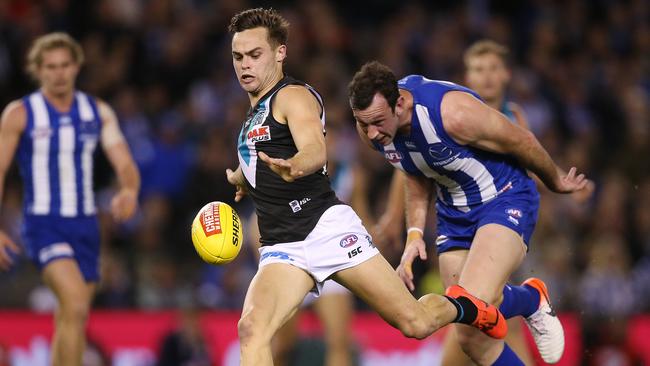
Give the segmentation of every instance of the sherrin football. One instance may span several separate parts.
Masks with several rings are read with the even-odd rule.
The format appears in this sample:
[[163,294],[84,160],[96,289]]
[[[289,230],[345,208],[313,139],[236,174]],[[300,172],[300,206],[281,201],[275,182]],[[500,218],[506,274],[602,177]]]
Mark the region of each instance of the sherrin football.
[[228,204],[216,201],[209,203],[202,207],[194,219],[191,228],[192,241],[197,252],[202,259],[208,263],[221,265],[228,263],[235,259],[239,252],[243,241],[242,225],[239,217],[235,210]]

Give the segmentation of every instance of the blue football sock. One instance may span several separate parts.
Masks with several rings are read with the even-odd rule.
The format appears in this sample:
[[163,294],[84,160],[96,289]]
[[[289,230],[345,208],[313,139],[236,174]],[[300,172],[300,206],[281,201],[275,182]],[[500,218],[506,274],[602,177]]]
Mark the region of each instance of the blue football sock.
[[527,285],[519,286],[514,286],[506,284],[503,290],[503,300],[499,308],[503,315],[507,319],[520,315],[524,317],[527,317],[533,314],[539,307],[540,295],[538,291],[532,287]]
[[492,365],[495,366],[524,366],[524,364],[518,357],[510,348],[505,342],[504,347],[501,353],[497,359]]

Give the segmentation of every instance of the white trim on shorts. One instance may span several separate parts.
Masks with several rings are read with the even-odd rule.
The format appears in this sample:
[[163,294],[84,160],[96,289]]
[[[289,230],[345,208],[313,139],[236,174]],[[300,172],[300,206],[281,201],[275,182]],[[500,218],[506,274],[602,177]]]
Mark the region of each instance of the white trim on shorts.
[[286,263],[302,269],[313,277],[317,286],[312,291],[319,295],[322,290],[324,281],[336,272],[356,266],[380,253],[373,244],[370,236],[359,218],[349,205],[335,205],[325,211],[314,228],[303,241],[276,244],[259,248],[260,256],[259,268],[272,263]]

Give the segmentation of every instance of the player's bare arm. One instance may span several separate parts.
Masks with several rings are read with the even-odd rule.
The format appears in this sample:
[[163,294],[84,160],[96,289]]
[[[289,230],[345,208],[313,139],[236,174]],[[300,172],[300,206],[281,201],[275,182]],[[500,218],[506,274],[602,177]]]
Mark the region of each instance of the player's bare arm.
[[408,229],[406,244],[397,271],[400,277],[412,292],[414,289],[412,266],[413,261],[418,257],[422,260],[427,260],[426,247],[423,238],[423,233],[425,226],[427,213],[430,203],[433,189],[431,180],[424,177],[406,174],[405,195],[406,221]]
[[99,113],[102,121],[101,140],[101,144],[104,151],[117,176],[120,187],[119,191],[113,198],[111,202],[111,210],[115,220],[120,221],[127,220],[132,217],[136,210],[137,206],[137,199],[140,187],[140,175],[131,155],[127,144],[119,127],[118,121],[114,112],[111,107],[103,101],[99,101],[98,104]]
[[[0,122],[0,205],[2,201],[4,184],[7,173],[16,151],[21,136],[26,126],[26,111],[21,101],[17,100],[10,103],[3,112]],[[0,228],[0,269],[4,270],[8,270],[13,263],[5,248],[17,253],[21,250],[10,237]]]
[[441,105],[441,115],[446,132],[458,143],[471,146],[488,151],[515,156],[523,166],[536,174],[549,189],[557,193],[569,193],[583,189],[587,186],[588,181],[583,174],[576,175],[576,168],[572,167],[567,174],[555,164],[548,153],[531,132],[517,125],[510,123],[504,115],[486,105],[470,94],[456,91],[452,91],[444,95]]
[[291,159],[282,159],[270,157],[261,151],[258,155],[261,160],[268,164],[273,171],[282,177],[285,181],[290,182],[296,179],[313,173],[322,168],[326,162],[326,147],[322,124],[320,118],[321,108],[315,96],[303,86],[289,86],[280,90],[275,98],[273,111],[275,119],[282,123],[287,123],[298,151]]
[[235,202],[240,202],[247,193],[246,187],[245,178],[241,169],[241,166],[238,166],[236,170],[234,171],[230,169],[226,169],[226,176],[228,182],[236,187]]

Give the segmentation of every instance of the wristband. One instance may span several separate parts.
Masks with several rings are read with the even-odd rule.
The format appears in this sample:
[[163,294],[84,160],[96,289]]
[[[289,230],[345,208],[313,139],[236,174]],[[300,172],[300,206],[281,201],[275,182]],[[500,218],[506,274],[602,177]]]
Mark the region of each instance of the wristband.
[[407,234],[410,234],[412,232],[418,232],[422,235],[424,234],[423,229],[421,229],[417,227],[411,227],[407,229]]
[[409,242],[412,240],[418,239],[422,239],[423,237],[423,230],[419,228],[415,227],[412,227],[407,230],[407,242]]

